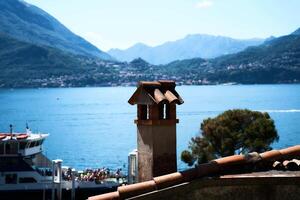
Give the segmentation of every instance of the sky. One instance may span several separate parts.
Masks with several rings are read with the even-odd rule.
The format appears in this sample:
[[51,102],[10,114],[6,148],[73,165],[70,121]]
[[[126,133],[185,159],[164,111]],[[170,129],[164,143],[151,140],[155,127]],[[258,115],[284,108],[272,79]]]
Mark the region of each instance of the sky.
[[164,43],[164,42],[177,40],[184,37],[189,34],[207,34],[227,36],[240,39],[253,38],[265,38],[271,36],[279,36],[288,34],[300,27],[300,0],[27,0],[25,1],[41,8],[53,16],[73,32],[81,36],[102,50],[106,51],[112,48],[116,48],[125,49],[139,42],[152,46]]

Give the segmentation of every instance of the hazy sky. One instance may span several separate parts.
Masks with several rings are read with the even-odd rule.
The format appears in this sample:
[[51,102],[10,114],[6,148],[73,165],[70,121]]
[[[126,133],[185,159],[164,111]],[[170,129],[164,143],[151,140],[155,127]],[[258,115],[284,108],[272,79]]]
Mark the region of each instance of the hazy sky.
[[268,37],[272,35],[277,36],[284,35],[289,33],[300,27],[300,0],[26,0],[26,1],[39,7],[51,14],[71,30],[91,42],[102,50],[107,50],[111,48],[126,48],[138,42],[142,42],[152,46],[168,41],[177,40],[189,34],[202,33],[227,36],[238,38]]

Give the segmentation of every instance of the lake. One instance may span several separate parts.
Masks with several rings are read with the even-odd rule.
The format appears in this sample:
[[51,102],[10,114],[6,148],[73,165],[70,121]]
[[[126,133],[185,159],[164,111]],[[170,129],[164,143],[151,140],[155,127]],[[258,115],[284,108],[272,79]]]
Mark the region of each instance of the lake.
[[[27,121],[32,130],[51,134],[44,144],[44,154],[51,159],[63,158],[63,165],[71,166],[77,169],[108,167],[112,169],[120,168],[127,169],[127,154],[136,148],[136,127],[133,121],[136,117],[136,107],[128,104],[128,100],[134,91],[136,87],[101,87],[97,88],[67,88],[45,89],[0,89],[0,131],[9,132],[9,124],[13,124],[16,132],[23,132]],[[277,129],[280,136],[279,142],[273,144],[273,148],[283,148],[300,143],[300,85],[236,85],[232,86],[178,86],[177,90],[186,103],[178,107],[178,117],[180,121],[177,127],[177,137],[178,161],[181,151],[187,148],[190,138],[199,134],[200,123],[207,117],[213,117],[228,109],[243,108],[269,112],[275,123]],[[178,165],[179,169],[183,169],[187,166],[179,160]]]

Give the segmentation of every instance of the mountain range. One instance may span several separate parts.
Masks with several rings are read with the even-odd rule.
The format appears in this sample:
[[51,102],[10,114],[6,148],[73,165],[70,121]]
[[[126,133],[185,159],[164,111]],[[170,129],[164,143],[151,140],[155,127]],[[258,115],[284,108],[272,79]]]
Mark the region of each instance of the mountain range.
[[235,54],[228,55],[206,60],[198,58],[199,59],[189,59],[180,61],[176,61],[164,66],[162,69],[162,73],[166,73],[167,71],[172,74],[182,74],[192,80],[203,80],[215,83],[233,82],[246,84],[263,83],[287,83],[300,82],[300,28],[294,32],[288,35],[269,40],[258,46],[249,47],[243,51]]
[[208,59],[209,58],[214,58],[220,56],[239,52],[245,49],[250,46],[255,46],[263,43],[265,39],[247,39],[243,40],[239,39],[234,39],[229,37],[208,35],[206,34],[192,34],[194,35],[189,35],[182,39],[176,41],[168,42],[162,44],[157,46],[151,47],[146,45],[142,43],[138,43],[133,46],[129,48],[124,50],[116,49],[112,49],[107,52],[115,58],[120,61],[125,61],[129,62],[134,59],[139,57],[152,64],[156,64],[156,65],[169,63],[173,61],[194,58],[199,57]]
[[111,61],[112,57],[106,53],[100,50],[79,36],[73,33],[53,17],[44,11],[37,7],[20,0],[0,0],[0,33],[5,34],[20,41],[22,41],[38,45],[42,45],[51,47],[59,49],[68,52],[79,55],[91,56]]
[[297,30],[291,33],[291,35],[300,35],[300,28],[297,29]]
[[[70,31],[53,17],[36,7],[19,0],[0,0],[0,88],[41,87],[75,87],[96,86],[135,85],[137,81],[146,80],[173,79],[179,84],[219,84],[231,82],[244,84],[269,83],[300,83],[300,28],[288,35],[275,38],[274,37],[263,40],[258,39],[243,41],[218,36],[198,35],[191,35],[181,40],[167,43],[163,49],[157,57],[157,62],[168,63],[156,65],[141,58],[136,58],[129,62],[118,61]],[[191,57],[176,57],[172,58],[168,57],[172,51],[166,49],[176,46],[175,50]],[[215,49],[214,55],[208,51],[200,57],[196,52],[200,49]],[[189,47],[183,51],[177,49],[179,43],[185,44]],[[200,46],[195,42],[200,38],[207,42]],[[144,49],[145,45],[139,44],[136,48]],[[170,63],[166,60],[158,60],[164,57],[169,58]]]

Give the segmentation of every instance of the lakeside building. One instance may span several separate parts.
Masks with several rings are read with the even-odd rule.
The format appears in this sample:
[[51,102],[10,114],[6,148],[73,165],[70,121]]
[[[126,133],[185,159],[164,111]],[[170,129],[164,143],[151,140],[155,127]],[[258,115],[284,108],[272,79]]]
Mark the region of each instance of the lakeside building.
[[176,105],[181,105],[183,101],[175,89],[175,82],[171,81],[160,81],[156,82],[140,82],[136,91],[128,102],[131,104],[137,104],[138,119],[134,121],[137,125],[138,143],[138,183],[118,187],[117,191],[101,195],[89,197],[89,200],[108,200],[131,199],[138,200],[161,199],[175,200],[184,199],[190,200],[199,199],[219,199],[223,200],[248,199],[276,199],[287,200],[300,198],[300,145],[278,150],[267,151],[259,154],[255,152],[244,155],[235,155],[213,160],[207,163],[199,165],[185,171],[177,172],[176,161],[176,125],[179,121],[176,118]]

